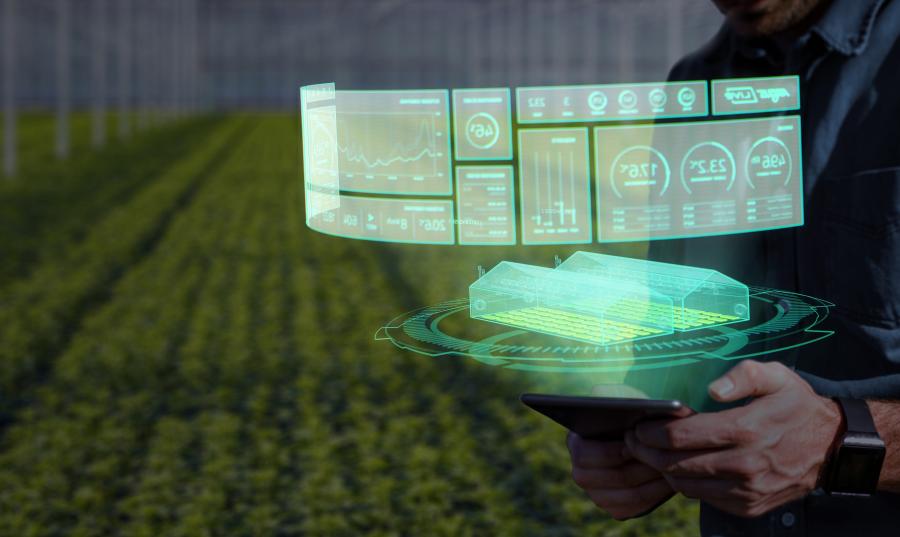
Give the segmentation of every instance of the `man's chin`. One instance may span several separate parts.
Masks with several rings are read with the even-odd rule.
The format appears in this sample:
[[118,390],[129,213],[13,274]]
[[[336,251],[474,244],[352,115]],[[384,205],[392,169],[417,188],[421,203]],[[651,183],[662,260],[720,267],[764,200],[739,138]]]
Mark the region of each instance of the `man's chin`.
[[738,16],[728,16],[729,23],[736,33],[743,36],[752,37],[762,37],[774,35],[785,30],[778,22],[772,18],[770,14],[742,14]]

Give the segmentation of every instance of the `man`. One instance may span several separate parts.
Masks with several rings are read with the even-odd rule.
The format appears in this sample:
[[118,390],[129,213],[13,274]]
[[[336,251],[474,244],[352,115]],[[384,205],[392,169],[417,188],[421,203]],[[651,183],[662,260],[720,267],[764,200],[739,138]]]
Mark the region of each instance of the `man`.
[[[593,442],[569,435],[574,479],[599,506],[620,520],[642,515],[677,493],[702,500],[701,527],[703,535],[811,535],[815,536],[900,535],[900,309],[900,0],[713,0],[727,18],[722,30],[705,48],[681,61],[672,72],[673,81],[796,74],[801,78],[806,224],[801,228],[737,236],[654,242],[650,255],[661,260],[715,268],[742,281],[806,293],[836,303],[830,319],[835,335],[798,353],[796,372],[779,364],[744,361],[708,387],[712,398],[721,402],[750,401],[725,411],[644,423],[626,434],[625,442]],[[848,427],[858,427],[870,414],[886,448],[886,458],[871,477],[878,490],[867,497],[840,495],[847,479],[863,478],[874,460],[865,455],[857,467],[838,455],[847,444]],[[830,477],[837,467],[841,478]]]

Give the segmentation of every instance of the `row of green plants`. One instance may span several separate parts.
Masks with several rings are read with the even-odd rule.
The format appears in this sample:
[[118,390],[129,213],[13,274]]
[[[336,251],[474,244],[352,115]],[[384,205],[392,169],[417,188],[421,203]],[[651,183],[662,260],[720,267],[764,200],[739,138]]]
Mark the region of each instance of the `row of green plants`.
[[18,405],[26,403],[33,387],[52,369],[55,356],[78,330],[84,314],[107,299],[113,285],[138,260],[153,253],[171,218],[188,205],[196,189],[219,164],[220,159],[241,131],[241,120],[233,119],[214,130],[200,149],[174,162],[123,204],[106,209],[80,241],[75,241],[56,256],[36,266],[26,277],[10,282],[3,290],[3,299],[0,303],[0,364],[0,422],[7,420]]
[[[43,357],[42,375],[23,374],[22,352],[0,355],[0,363],[18,364],[18,376],[5,382],[8,421],[0,435],[0,535],[160,535],[457,536],[696,535],[695,505],[676,501],[648,519],[619,525],[598,511],[570,480],[563,430],[521,407],[516,397],[529,380],[455,357],[429,358],[401,351],[373,337],[375,329],[398,313],[433,301],[462,296],[485,251],[393,246],[338,239],[308,231],[304,224],[295,121],[278,115],[232,119],[219,126],[202,147],[158,177],[126,206],[122,218],[93,226],[94,247],[85,250],[72,276],[41,266],[30,278],[60,279],[59,287],[105,290],[88,307],[53,301],[32,282],[33,307],[18,301],[19,312],[63,318],[70,333]],[[60,320],[45,324],[23,323],[19,330],[33,332],[29,345],[58,333]],[[153,245],[134,256],[133,240],[154,228]],[[3,332],[0,341],[18,341]]]
[[[100,150],[93,151],[88,147],[76,147],[69,158],[57,158],[53,152],[53,123],[42,115],[33,118],[38,127],[21,133],[23,162],[18,175],[0,181],[0,204],[4,209],[0,214],[0,241],[4,246],[4,254],[0,259],[0,288],[14,280],[21,279],[42,263],[58,259],[90,233],[92,228],[109,210],[123,205],[175,163],[206,145],[208,137],[215,129],[221,118],[206,116],[182,120],[165,129],[156,129],[134,134],[129,140],[112,140]],[[80,115],[74,117],[75,126],[87,127],[86,116]]]

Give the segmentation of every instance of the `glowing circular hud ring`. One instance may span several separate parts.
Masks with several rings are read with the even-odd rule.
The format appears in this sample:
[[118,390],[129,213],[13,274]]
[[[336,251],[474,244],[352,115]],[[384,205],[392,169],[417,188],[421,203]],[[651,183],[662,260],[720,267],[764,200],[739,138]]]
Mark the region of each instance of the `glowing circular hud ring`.
[[[474,147],[478,149],[489,149],[495,145],[499,139],[500,131],[500,126],[496,119],[491,115],[485,112],[480,112],[470,117],[466,124],[465,136],[467,141]],[[476,121],[481,120],[487,121],[491,128],[493,134],[487,142],[476,142],[472,137],[472,127],[477,125]]]
[[[525,331],[469,319],[469,303],[467,299],[452,300],[406,313],[395,318],[377,331],[375,339],[389,341],[399,348],[428,356],[456,356],[472,358],[484,364],[519,370],[570,373],[628,371],[678,366],[706,360],[732,360],[757,357],[804,346],[829,337],[833,332],[817,328],[827,317],[832,304],[816,298],[789,292],[763,288],[751,288],[750,308],[765,319],[755,323],[751,321],[686,332],[624,344],[604,346],[587,344],[561,338],[548,337],[544,345],[527,344],[517,339],[530,334]],[[495,331],[486,337],[476,340],[445,333],[441,326],[447,319],[464,316],[463,320],[491,327]]]

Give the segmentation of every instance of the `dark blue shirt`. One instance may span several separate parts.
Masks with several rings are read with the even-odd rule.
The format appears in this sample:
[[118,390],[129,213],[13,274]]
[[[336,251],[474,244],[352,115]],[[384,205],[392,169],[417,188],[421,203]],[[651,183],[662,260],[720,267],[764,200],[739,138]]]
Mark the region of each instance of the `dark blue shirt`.
[[[821,19],[803,36],[789,42],[739,37],[726,25],[706,47],[676,64],[670,79],[687,80],[796,74],[801,78],[803,150],[806,224],[800,228],[732,236],[654,242],[650,250],[655,259],[713,268],[745,282],[804,293],[835,303],[829,322],[836,334],[824,342],[804,347],[789,359],[820,394],[900,399],[900,43],[900,0],[835,0]],[[808,535],[813,536],[900,535],[900,496],[882,493],[870,499],[839,499],[818,492],[752,521],[731,516],[703,504],[701,518],[702,535]]]

